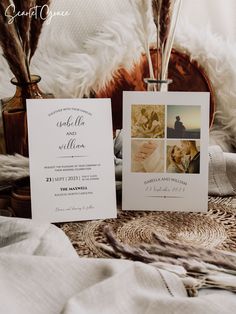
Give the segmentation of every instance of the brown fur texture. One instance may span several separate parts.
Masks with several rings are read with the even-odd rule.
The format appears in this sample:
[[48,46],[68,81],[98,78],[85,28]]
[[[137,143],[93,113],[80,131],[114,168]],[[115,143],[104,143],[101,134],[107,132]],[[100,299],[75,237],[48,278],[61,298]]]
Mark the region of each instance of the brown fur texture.
[[[142,55],[139,63],[134,64],[133,68],[129,71],[124,68],[120,68],[115,74],[112,81],[110,81],[104,89],[95,94],[97,98],[112,98],[112,108],[113,126],[114,130],[122,127],[121,123],[122,119],[122,91],[146,91],[146,85],[143,80],[143,78],[148,77],[149,74],[146,56]],[[151,52],[152,56],[154,54]]]
[[[143,54],[138,62],[134,64],[131,70],[128,70],[122,67],[114,73],[113,78],[105,87],[96,93],[95,97],[100,98],[111,98],[112,101],[113,125],[114,130],[122,128],[122,103],[123,91],[143,91],[148,90],[143,78],[147,78],[149,73],[147,59]],[[169,78],[173,80],[173,84],[169,84],[168,89],[171,91],[194,91],[209,92],[211,93],[210,118],[210,123],[212,123],[214,117],[215,101],[213,89],[209,80],[203,68],[199,66],[197,62],[191,61],[189,56],[173,49],[169,65]],[[156,53],[156,49],[150,49],[151,57],[155,69],[157,66]]]

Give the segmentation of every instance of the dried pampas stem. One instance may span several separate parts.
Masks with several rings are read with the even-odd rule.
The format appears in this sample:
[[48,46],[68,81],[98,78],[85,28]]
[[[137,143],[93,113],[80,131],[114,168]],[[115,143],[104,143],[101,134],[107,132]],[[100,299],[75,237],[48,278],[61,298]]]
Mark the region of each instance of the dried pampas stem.
[[117,253],[122,253],[125,257],[146,263],[151,263],[156,261],[156,260],[144,252],[139,249],[133,248],[131,248],[127,245],[122,244],[116,240],[114,235],[112,231],[107,227],[105,227],[104,230],[104,232],[107,238],[108,242]]
[[[30,31],[31,17],[28,15],[24,15],[22,16],[18,16],[16,20],[17,22],[17,26],[19,37],[21,41],[23,49],[25,56],[25,61],[29,78],[31,79],[29,67],[29,62],[30,42]],[[34,9],[37,0],[20,1],[15,0],[14,2],[16,10],[16,12],[27,12],[31,13],[31,10]]]
[[153,235],[157,243],[156,248],[158,253],[168,252],[165,254],[181,258],[190,258],[212,264],[217,266],[236,271],[236,256],[229,255],[219,252],[215,250],[211,250],[202,248],[197,248],[193,246],[189,245],[185,245],[181,243],[173,241],[169,241],[166,237],[165,239],[156,234]]
[[163,0],[161,8],[160,17],[160,39],[161,55],[163,56],[161,62],[161,78],[164,79],[163,71],[164,65],[164,57],[165,47],[166,41],[169,35],[171,19],[171,10],[173,2],[172,0]]
[[138,22],[138,27],[136,31],[143,46],[148,60],[149,70],[150,76],[153,80],[155,78],[154,73],[149,46],[149,38],[151,31],[151,0],[130,0],[131,5],[134,9],[135,15]]
[[[185,245],[177,242],[173,242],[154,234],[154,238],[157,242],[153,244],[144,244],[133,246],[123,244],[116,240],[115,236],[109,227],[105,227],[104,232],[110,245],[113,249],[114,253],[118,253],[121,257],[150,264],[160,269],[164,269],[172,272],[179,276],[183,282],[190,296],[196,296],[199,289],[204,288],[217,288],[236,292],[236,282],[235,278],[236,274],[236,256],[226,254],[216,251]],[[221,275],[231,276],[231,284]],[[105,252],[109,252],[110,249],[105,248]]]
[[156,27],[157,39],[157,80],[167,80],[167,73],[169,61],[175,33],[178,17],[179,16],[181,0],[152,0],[153,18]]
[[[4,56],[7,61],[10,68],[19,83],[30,82],[31,80],[29,65],[32,58],[37,48],[39,37],[41,33],[43,24],[47,17],[49,9],[50,0],[29,0],[25,1],[11,0],[1,0],[0,5],[0,44]],[[13,21],[9,19],[14,16],[15,17]],[[40,10],[40,12],[34,12]]]
[[[167,262],[171,264],[178,265],[183,264],[188,266],[188,259],[193,260],[200,262],[204,262],[220,267],[231,270],[236,271],[236,257],[215,251],[202,248],[198,248],[191,246],[182,244],[178,242],[173,242],[162,238],[155,234],[154,233],[155,244],[142,244],[138,247],[132,247],[128,245],[119,243],[115,238],[114,234],[110,229],[105,227],[104,232],[107,238],[109,243],[113,248],[117,252],[121,253],[128,258],[132,258],[145,262],[152,262],[156,261],[161,262]],[[192,267],[187,270],[193,270]]]
[[163,79],[166,79],[168,75],[168,70],[169,60],[171,55],[171,51],[173,46],[176,28],[180,14],[182,2],[182,0],[176,0],[173,4],[171,20],[170,25],[169,36],[167,36],[163,58]]
[[31,22],[30,37],[30,60],[29,58],[30,62],[37,48],[40,35],[41,34],[43,25],[47,17],[48,13],[48,8],[51,2],[51,0],[36,0],[37,11],[38,10],[42,10],[41,15],[38,15],[37,13],[37,18],[33,18]]
[[173,0],[163,0],[160,13],[160,41],[161,45],[165,45],[165,43],[168,37],[170,29],[171,17],[171,13],[173,5]]
[[160,18],[161,6],[162,0],[152,0],[153,17],[153,19],[157,29],[161,28],[160,27]]
[[30,80],[27,69],[24,52],[14,23],[8,24],[9,18],[5,16],[6,9],[11,5],[10,0],[2,0],[0,3],[0,26],[1,30],[0,35],[0,44],[3,50],[3,54],[7,61],[11,70],[19,82],[20,81],[24,81],[26,82]]
[[152,0],[153,18],[156,28],[157,47],[157,52],[156,56],[157,62],[157,72],[156,70],[157,76],[156,74],[157,80],[160,80],[161,71],[160,71],[159,67],[162,63],[162,60],[159,61],[160,58],[158,57],[162,57],[160,49],[160,16],[162,4],[162,0]]
[[[30,48],[29,45],[29,39],[30,31],[31,17],[28,15],[25,15],[21,16],[17,16],[17,26],[20,38],[21,38],[23,49],[27,57],[28,57]],[[15,8],[16,8],[16,12],[30,12],[35,6],[35,4],[36,0],[20,1],[14,0]]]

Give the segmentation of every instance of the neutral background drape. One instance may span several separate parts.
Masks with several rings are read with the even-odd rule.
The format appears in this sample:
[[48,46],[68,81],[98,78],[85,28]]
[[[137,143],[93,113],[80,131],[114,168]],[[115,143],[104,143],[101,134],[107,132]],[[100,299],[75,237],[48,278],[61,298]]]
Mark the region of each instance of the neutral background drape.
[[214,33],[218,34],[225,39],[236,42],[236,0],[183,0],[183,2],[181,14],[183,18],[188,18],[189,22],[195,26],[203,27],[208,25]]
[[[57,11],[64,10],[64,11],[69,10],[72,14],[66,18],[54,18],[52,24],[56,23],[61,30],[66,28],[67,32],[73,33],[73,37],[80,43],[84,41],[84,39],[93,34],[95,30],[99,28],[106,19],[111,19],[115,14],[125,12],[132,10],[130,4],[130,0],[59,0],[53,0],[53,4],[52,9]],[[227,40],[234,41],[236,42],[236,0],[182,0],[182,7],[180,19],[184,19],[196,27],[209,27],[215,33]],[[139,0],[131,0],[135,2]]]

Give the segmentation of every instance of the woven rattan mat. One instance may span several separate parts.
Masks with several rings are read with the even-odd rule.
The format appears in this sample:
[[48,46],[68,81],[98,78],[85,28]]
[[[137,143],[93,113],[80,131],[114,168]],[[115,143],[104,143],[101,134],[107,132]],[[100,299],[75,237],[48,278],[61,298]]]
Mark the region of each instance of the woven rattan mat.
[[105,226],[110,226],[114,232],[117,239],[124,243],[133,245],[143,243],[152,243],[153,239],[153,232],[159,233],[171,240],[176,240],[180,242],[206,248],[225,250],[236,252],[236,210],[228,198],[226,201],[211,198],[209,201],[209,209],[207,213],[162,212],[154,212],[140,211],[136,212],[124,211],[118,211],[118,219],[110,219],[84,222],[66,223],[58,225],[66,234],[70,239],[79,256],[90,257],[99,257],[101,258],[112,257],[108,252],[103,250],[102,244],[108,244],[103,231]]

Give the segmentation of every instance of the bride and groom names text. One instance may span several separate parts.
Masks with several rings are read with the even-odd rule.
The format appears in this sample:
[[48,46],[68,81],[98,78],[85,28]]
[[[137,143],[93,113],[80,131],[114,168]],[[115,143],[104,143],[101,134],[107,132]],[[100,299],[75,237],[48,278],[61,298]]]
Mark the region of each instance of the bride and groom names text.
[[[75,117],[71,115],[67,118],[67,119],[59,121],[56,122],[56,126],[59,128],[66,128],[67,130],[71,128],[79,128],[85,126],[84,116],[82,115],[78,115]],[[84,149],[86,145],[78,143],[76,138],[77,134],[77,132],[73,130],[74,131],[68,131],[66,132],[66,136],[70,136],[70,137],[67,142],[60,145],[59,146],[59,150],[75,150]]]

